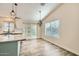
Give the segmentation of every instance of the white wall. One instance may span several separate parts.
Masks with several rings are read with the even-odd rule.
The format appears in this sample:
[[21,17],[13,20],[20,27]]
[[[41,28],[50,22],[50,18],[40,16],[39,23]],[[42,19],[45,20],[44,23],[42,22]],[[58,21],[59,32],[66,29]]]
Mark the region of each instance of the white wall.
[[[43,32],[42,37],[43,38],[46,40],[47,40],[61,47],[63,47],[63,48],[68,50],[79,55],[79,4],[78,3],[74,4],[73,2],[73,4],[69,3],[70,4],[63,4],[59,7],[53,12],[43,21],[42,32]],[[47,22],[54,20],[56,18],[58,18],[59,19],[61,23],[60,28],[60,38],[59,39],[51,37],[45,36],[44,33],[45,33],[44,28],[45,28],[44,24]]]

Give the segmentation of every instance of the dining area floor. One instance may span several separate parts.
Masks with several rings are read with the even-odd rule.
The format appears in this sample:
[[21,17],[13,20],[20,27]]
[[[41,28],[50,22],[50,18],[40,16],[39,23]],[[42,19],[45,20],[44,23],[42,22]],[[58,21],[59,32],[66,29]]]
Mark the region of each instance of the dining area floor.
[[22,40],[21,51],[20,49],[21,53],[20,51],[20,56],[76,56],[76,55],[61,48],[49,42],[42,39],[31,39],[23,41]]

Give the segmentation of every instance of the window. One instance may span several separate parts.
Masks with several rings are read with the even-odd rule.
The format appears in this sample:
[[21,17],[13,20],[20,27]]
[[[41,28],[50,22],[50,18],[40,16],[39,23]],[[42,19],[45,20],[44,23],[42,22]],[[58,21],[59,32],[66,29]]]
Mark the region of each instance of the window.
[[[6,34],[9,30],[11,33],[14,29],[14,23],[6,22],[4,22],[2,27],[3,33],[5,31]],[[14,40],[14,35],[4,35],[3,38],[3,40]]]
[[5,22],[2,27],[3,27],[2,30],[7,32],[9,29],[9,31],[13,31],[14,29],[14,23]]
[[59,36],[59,29],[60,21],[58,20],[54,20],[54,21],[46,23],[45,26],[45,35],[58,38]]

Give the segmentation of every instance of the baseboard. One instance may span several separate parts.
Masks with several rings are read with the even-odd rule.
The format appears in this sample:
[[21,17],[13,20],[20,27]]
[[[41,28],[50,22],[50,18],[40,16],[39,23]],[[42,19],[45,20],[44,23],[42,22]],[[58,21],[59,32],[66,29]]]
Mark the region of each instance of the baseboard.
[[37,39],[43,39],[41,38],[26,38],[26,40],[30,40]]
[[41,38],[36,38],[39,39],[43,39]]

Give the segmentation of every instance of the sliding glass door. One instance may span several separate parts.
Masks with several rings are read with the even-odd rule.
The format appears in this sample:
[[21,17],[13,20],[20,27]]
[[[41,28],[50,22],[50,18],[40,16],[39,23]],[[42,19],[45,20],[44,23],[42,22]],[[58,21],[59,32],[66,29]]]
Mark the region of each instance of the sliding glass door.
[[37,38],[37,25],[35,24],[26,24],[25,29],[25,33],[26,39],[30,39]]

